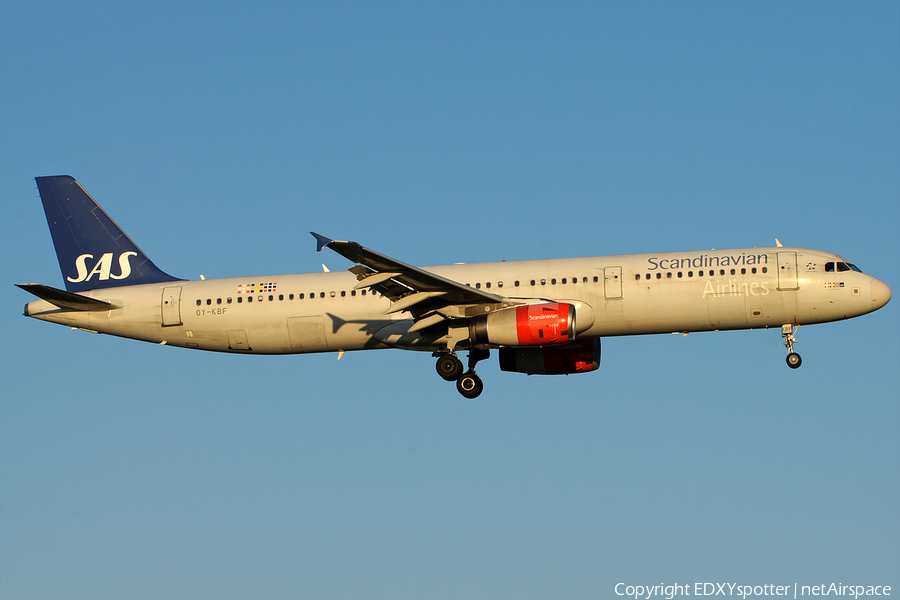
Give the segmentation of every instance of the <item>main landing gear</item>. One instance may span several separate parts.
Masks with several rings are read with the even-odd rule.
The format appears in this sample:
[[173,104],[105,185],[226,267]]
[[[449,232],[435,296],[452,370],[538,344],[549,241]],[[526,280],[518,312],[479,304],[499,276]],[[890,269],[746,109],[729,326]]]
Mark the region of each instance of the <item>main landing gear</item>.
[[479,396],[483,390],[483,382],[475,372],[475,365],[481,360],[488,358],[490,354],[489,349],[474,349],[469,351],[468,362],[468,370],[463,374],[463,365],[460,359],[453,352],[445,352],[437,353],[438,359],[436,365],[437,372],[446,381],[455,381],[458,392],[466,398],[473,399]]
[[790,368],[795,369],[801,366],[802,362],[800,355],[794,352],[793,345],[798,342],[794,334],[799,330],[799,326],[794,327],[790,324],[784,324],[782,327],[782,334],[784,346],[787,348],[789,353],[786,358],[786,363]]

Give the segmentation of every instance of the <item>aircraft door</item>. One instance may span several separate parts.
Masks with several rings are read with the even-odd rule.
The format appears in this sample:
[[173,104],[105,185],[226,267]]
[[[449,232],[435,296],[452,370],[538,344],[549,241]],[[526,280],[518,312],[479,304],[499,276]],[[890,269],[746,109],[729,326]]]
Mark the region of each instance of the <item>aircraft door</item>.
[[778,290],[794,290],[798,289],[797,268],[797,257],[796,252],[777,252],[778,262]]
[[230,330],[227,332],[228,338],[228,347],[230,350],[243,351],[248,351],[252,350],[249,345],[246,330]]
[[180,310],[180,299],[182,287],[167,287],[163,289],[161,302],[162,324],[163,327],[172,326],[177,326],[182,325]]
[[328,350],[323,318],[320,314],[315,316],[291,317],[287,319],[289,336],[292,350],[306,352]]
[[606,267],[604,271],[604,292],[606,299],[617,299],[622,298],[622,267],[618,266],[613,267]]

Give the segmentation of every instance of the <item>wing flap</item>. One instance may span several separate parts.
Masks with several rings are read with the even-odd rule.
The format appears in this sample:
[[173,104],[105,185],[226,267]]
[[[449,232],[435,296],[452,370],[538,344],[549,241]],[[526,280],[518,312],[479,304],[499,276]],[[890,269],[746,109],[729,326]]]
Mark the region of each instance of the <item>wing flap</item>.
[[396,301],[386,310],[384,314],[388,315],[407,310],[414,306],[432,298],[443,296],[447,292],[435,291],[429,292],[414,292],[402,297]]
[[357,290],[368,287],[372,287],[384,282],[395,277],[400,277],[403,273],[395,272],[387,272],[377,273],[370,270],[366,269],[357,274],[357,275],[362,277],[354,288]]

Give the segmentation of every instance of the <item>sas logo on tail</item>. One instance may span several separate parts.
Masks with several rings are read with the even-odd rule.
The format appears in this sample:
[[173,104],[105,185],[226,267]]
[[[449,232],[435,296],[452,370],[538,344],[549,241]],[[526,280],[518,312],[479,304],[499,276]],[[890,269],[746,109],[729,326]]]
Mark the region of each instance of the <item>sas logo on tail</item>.
[[104,253],[89,272],[87,261],[94,258],[92,254],[83,254],[76,258],[75,263],[77,270],[77,278],[66,277],[68,281],[74,283],[80,283],[91,279],[94,275],[98,275],[98,280],[107,280],[111,278],[117,280],[124,279],[131,275],[132,269],[129,261],[131,257],[137,256],[137,252],[129,251],[121,254],[118,259],[119,267],[119,275],[111,274],[111,270],[113,261],[113,253]]

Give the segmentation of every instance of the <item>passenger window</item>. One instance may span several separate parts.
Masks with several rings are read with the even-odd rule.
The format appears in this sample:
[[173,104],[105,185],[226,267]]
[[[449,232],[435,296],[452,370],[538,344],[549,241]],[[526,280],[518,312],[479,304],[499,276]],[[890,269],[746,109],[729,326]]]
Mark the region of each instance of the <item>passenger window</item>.
[[481,283],[479,282],[480,283],[476,283],[475,287],[477,288],[475,289],[480,289],[481,287]]
[[741,274],[744,275],[746,274],[746,268],[742,268],[741,270]]
[[751,269],[751,273],[754,274],[758,273],[757,272],[757,270],[755,267]]
[[673,272],[669,271],[667,273],[667,278],[672,278],[672,273]]
[[196,302],[197,307],[202,305],[202,302],[199,298]]
[[[596,283],[599,281],[598,275],[593,277],[593,282]],[[639,278],[639,275],[638,276]]]
[[282,301],[284,300],[284,295],[282,294],[279,295],[279,300]]
[[661,279],[662,278],[662,274],[658,272],[657,271],[656,277],[657,279]]
[[546,279],[542,279],[540,283],[541,283],[542,287],[544,285],[546,285]]
[[320,292],[320,298],[325,298],[325,292]]
[[689,271],[688,273],[688,277],[693,277],[693,271]]
[[767,267],[762,267],[762,273],[767,273]]
[[229,297],[226,299],[226,303],[228,304],[232,304],[232,299],[233,298]]
[[340,294],[342,298],[343,297],[346,297],[346,291],[342,290]]
[[520,285],[519,279],[518,281],[517,279],[514,283],[515,288],[516,287],[519,287]]
[[274,296],[273,295],[269,295],[268,298],[269,301],[273,301],[274,300]]
[[491,287],[491,283],[490,282],[486,282],[485,286],[486,288],[490,288]]
[[731,269],[731,275],[735,275],[736,274],[736,270],[735,269]]
[[253,301],[253,297],[252,296],[248,296],[247,298],[247,302],[249,303]]
[[242,303],[242,298],[240,295],[237,299],[238,304],[239,303]]
[[567,283],[567,279],[565,278],[564,277],[561,281],[561,284],[565,284]]
[[222,300],[221,298],[217,298],[216,303],[217,305],[221,305],[222,304]]
[[289,300],[294,300],[294,294],[292,293],[293,294],[289,294]]
[[551,280],[551,284],[554,285],[556,284],[556,279],[554,278],[552,279]]
[[651,274],[647,273],[645,276],[645,279],[649,280],[651,278]]
[[679,271],[677,275],[679,279],[680,278],[683,278],[683,272],[681,272]]
[[497,283],[498,287],[498,288],[502,288],[503,286],[503,282],[501,281]]
[[636,274],[635,277],[636,280],[640,280],[641,279],[641,275],[640,274]]
[[212,300],[211,299],[207,299],[206,302],[207,305],[211,305],[212,304]]

